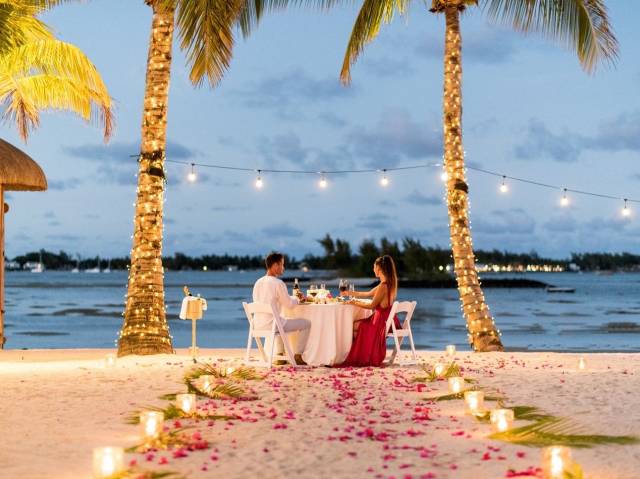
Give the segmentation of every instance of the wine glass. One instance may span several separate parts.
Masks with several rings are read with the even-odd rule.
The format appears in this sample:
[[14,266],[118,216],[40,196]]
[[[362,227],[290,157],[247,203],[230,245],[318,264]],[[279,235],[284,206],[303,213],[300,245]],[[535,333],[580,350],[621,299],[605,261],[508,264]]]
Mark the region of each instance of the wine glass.
[[317,292],[317,287],[315,284],[311,284],[309,288],[309,293],[315,300],[315,297],[318,291]]
[[[340,279],[339,284],[339,289],[340,293],[346,292],[348,287],[348,284],[346,280],[342,279]],[[338,297],[342,300],[345,300],[345,297],[341,295]]]
[[349,296],[351,300],[355,299],[355,294],[354,296],[355,289],[355,285],[353,284],[349,284]]

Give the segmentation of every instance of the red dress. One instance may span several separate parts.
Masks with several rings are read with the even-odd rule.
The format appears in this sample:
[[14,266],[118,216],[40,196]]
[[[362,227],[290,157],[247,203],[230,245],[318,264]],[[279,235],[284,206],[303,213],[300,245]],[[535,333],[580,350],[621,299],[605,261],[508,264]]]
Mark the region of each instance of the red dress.
[[[361,321],[356,336],[346,360],[338,367],[345,367],[349,366],[362,367],[370,366],[377,367],[381,366],[386,354],[386,323],[392,306],[390,294],[389,293],[388,304],[388,308],[376,307],[373,315]],[[396,315],[394,318],[396,328],[400,328],[400,324]]]

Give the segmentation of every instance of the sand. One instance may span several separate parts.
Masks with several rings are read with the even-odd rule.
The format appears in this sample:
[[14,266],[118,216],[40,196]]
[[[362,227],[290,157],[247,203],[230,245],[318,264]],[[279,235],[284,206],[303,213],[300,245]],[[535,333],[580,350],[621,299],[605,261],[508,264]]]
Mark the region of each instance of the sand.
[[[205,450],[126,455],[144,469],[179,471],[189,478],[221,477],[384,478],[471,478],[536,477],[524,475],[540,465],[540,450],[486,439],[490,427],[464,415],[462,401],[428,402],[424,398],[448,392],[444,380],[422,386],[409,381],[421,372],[416,365],[381,369],[277,368],[268,372],[265,380],[250,383],[258,399],[251,401],[213,401],[208,404],[211,411],[240,416],[236,421],[200,422],[194,427],[211,446]],[[103,367],[107,350],[0,351],[0,478],[90,478],[92,448],[107,445],[128,447],[139,443],[138,427],[126,424],[125,417],[148,406],[166,406],[168,402],[158,398],[165,393],[184,392],[183,375],[194,365],[186,354],[122,358],[113,369]],[[536,406],[552,414],[572,418],[590,432],[602,434],[640,435],[640,354],[587,354],[587,371],[576,370],[578,355],[553,353],[457,353],[456,358],[466,377],[478,379],[481,385],[497,388],[511,403]],[[582,466],[588,479],[636,479],[640,477],[640,445],[573,450],[574,457]],[[201,360],[229,364],[243,355],[240,350],[202,350]],[[432,363],[442,357],[440,353],[424,352],[419,359]]]

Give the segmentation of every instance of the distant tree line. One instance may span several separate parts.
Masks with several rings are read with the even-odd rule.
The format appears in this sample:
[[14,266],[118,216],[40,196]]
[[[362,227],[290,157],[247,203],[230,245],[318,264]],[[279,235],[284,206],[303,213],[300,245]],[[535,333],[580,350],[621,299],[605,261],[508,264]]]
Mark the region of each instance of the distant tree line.
[[[439,247],[425,246],[418,240],[405,237],[401,242],[393,241],[383,237],[377,243],[370,239],[363,240],[354,253],[348,241],[332,237],[328,234],[318,241],[324,251],[323,255],[306,254],[302,259],[286,256],[287,269],[299,269],[305,267],[316,269],[339,270],[348,274],[360,276],[371,276],[373,261],[381,255],[388,254],[395,259],[400,276],[409,279],[435,278],[448,274],[442,269],[452,263],[450,251]],[[475,251],[478,263],[502,266],[531,265],[560,265],[566,269],[571,262],[584,271],[613,270],[640,271],[640,256],[628,253],[572,253],[570,258],[561,260],[541,257],[534,251],[527,253],[513,253],[494,249],[490,251],[480,250]],[[260,255],[207,255],[192,257],[179,252],[163,258],[163,265],[166,270],[224,270],[230,267],[244,270],[264,268],[264,259]],[[78,259],[63,251],[56,253],[43,250],[15,257],[13,261],[21,266],[28,262],[38,262],[41,257],[46,269],[53,270],[90,269],[99,265],[102,270],[108,267],[114,270],[122,270],[128,267],[130,259],[126,257],[105,259],[97,257]]]

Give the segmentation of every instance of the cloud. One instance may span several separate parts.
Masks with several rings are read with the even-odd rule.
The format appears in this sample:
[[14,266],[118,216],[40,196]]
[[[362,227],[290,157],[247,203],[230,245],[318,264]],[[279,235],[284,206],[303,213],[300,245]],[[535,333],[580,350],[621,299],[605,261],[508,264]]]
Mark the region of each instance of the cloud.
[[353,157],[365,159],[369,167],[377,168],[382,167],[393,167],[405,159],[416,160],[424,160],[430,157],[439,157],[442,152],[442,141],[440,129],[429,128],[426,124],[415,123],[410,115],[405,109],[390,109],[385,111],[375,127],[371,128],[354,128],[346,137],[346,147]]
[[515,147],[514,152],[517,158],[525,160],[539,160],[543,158],[547,158],[561,162],[571,162],[576,161],[580,153],[581,147],[581,138],[568,132],[559,135],[552,133],[541,120],[531,119],[529,123],[524,141]]
[[364,68],[370,73],[378,77],[395,77],[400,76],[405,77],[415,72],[415,70],[407,58],[400,59],[389,57],[381,57],[383,58],[369,59],[364,62]]
[[55,219],[56,217],[56,215],[54,211],[50,210],[48,211],[46,211],[43,215],[44,218],[51,219]]
[[280,159],[284,159],[292,163],[299,163],[304,161],[309,153],[309,149],[302,146],[302,141],[296,133],[290,132],[286,134],[276,135],[273,138],[261,137],[258,148],[260,152],[271,165],[277,165]]
[[534,233],[536,224],[535,220],[524,209],[518,208],[517,209],[501,210],[495,210],[490,213],[488,218],[479,218],[472,222],[473,232],[494,235],[529,235]]
[[82,239],[83,238],[77,235],[67,234],[50,234],[45,236],[47,239],[56,240],[67,241],[72,242],[76,242]]
[[[476,63],[493,65],[507,62],[515,56],[516,52],[514,41],[514,37],[510,32],[498,30],[499,31],[489,30],[481,32],[473,32],[465,35],[463,43],[463,61]],[[420,56],[427,58],[433,58],[438,60],[442,60],[444,55],[444,47],[442,39],[439,37],[432,36],[423,41],[415,48],[415,52]]]
[[516,146],[514,151],[516,156],[521,159],[539,159],[543,157],[562,162],[571,162],[577,160],[581,152],[585,150],[595,150],[611,152],[626,151],[640,151],[640,110],[625,112],[612,119],[600,123],[594,135],[588,135],[578,134],[566,131],[560,134],[552,133],[540,120],[534,119],[530,120],[524,140]]
[[267,236],[272,237],[280,238],[295,237],[301,237],[305,233],[301,230],[291,226],[286,223],[279,223],[281,224],[276,224],[265,227],[262,229],[262,233]]
[[53,190],[62,191],[76,188],[82,184],[82,180],[78,178],[70,178],[63,180],[50,180],[52,179],[47,180],[49,190]]
[[[115,142],[107,145],[99,144],[87,144],[76,146],[67,146],[63,147],[63,152],[68,155],[73,157],[103,162],[110,161],[125,163],[135,162],[140,149],[139,142]],[[166,155],[168,159],[183,160],[194,158],[199,155],[198,151],[176,142],[167,141]]]
[[585,138],[582,143],[584,147],[594,149],[609,151],[619,151],[623,150],[640,151],[640,109],[635,111],[625,112],[613,119],[601,123],[598,128],[597,134],[591,138]]
[[573,216],[572,217],[570,214],[554,215],[547,221],[543,224],[543,228],[551,232],[558,233],[572,233],[576,231],[578,227],[578,223]]
[[356,93],[353,87],[348,88],[341,85],[337,76],[328,76],[321,79],[313,78],[303,70],[298,69],[275,76],[265,78],[244,89],[231,92],[237,97],[249,108],[255,108],[275,110],[282,117],[289,118],[301,116],[300,103],[323,103],[329,101],[351,97]]
[[385,230],[389,229],[391,223],[392,217],[388,215],[384,214],[372,214],[361,218],[357,221],[356,226],[363,229],[381,230]]
[[441,205],[443,202],[442,198],[435,195],[428,196],[415,189],[403,199],[407,202],[416,205]]
[[318,119],[329,126],[335,128],[344,128],[348,123],[341,117],[333,113],[329,112],[325,112],[318,115]]

